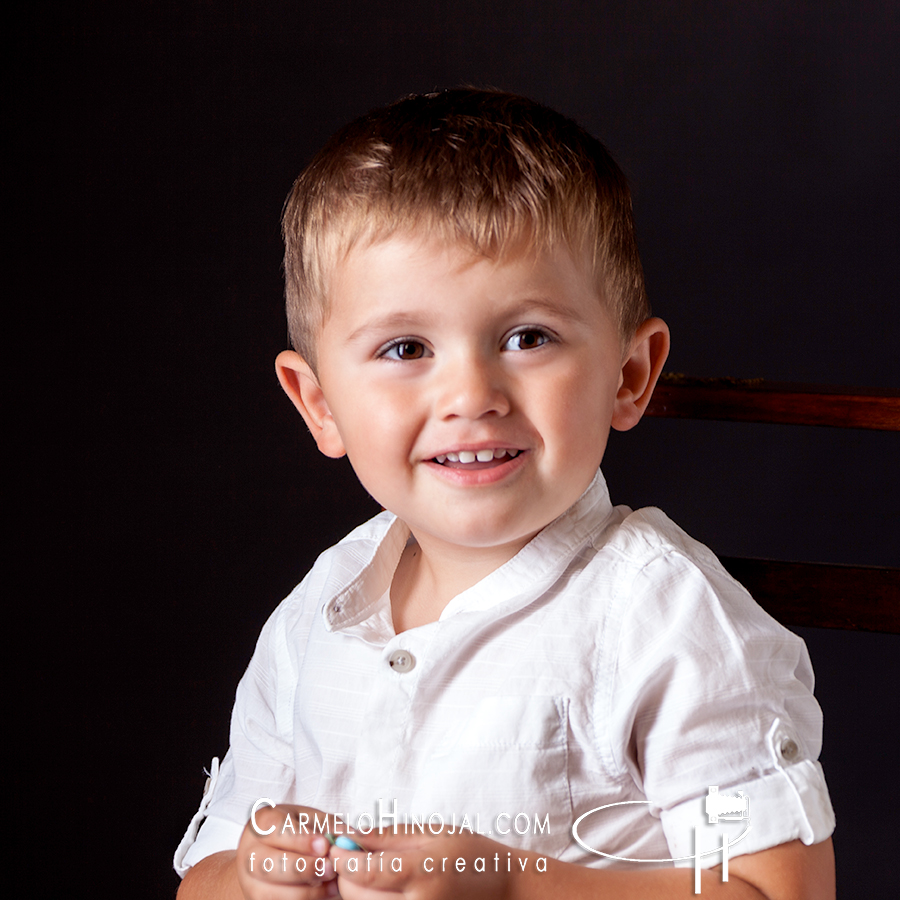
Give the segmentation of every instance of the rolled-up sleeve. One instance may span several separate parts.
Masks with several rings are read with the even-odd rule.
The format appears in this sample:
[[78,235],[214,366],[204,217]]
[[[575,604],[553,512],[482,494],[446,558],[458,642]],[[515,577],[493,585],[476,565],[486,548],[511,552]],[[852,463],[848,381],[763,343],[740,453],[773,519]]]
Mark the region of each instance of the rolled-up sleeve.
[[[821,748],[822,714],[813,694],[813,674],[804,641],[772,620],[709,553],[702,566],[673,549],[649,562],[636,576],[618,634],[615,691],[619,713],[610,737],[611,749],[622,769],[629,772],[649,800],[651,812],[660,817],[673,859],[692,855],[697,824],[711,821],[705,805],[713,789],[725,797],[741,797],[730,805],[745,807],[715,823],[732,839],[746,832],[729,851],[734,855],[754,852],[797,839],[809,845],[825,839],[834,829],[834,816],[818,757]],[[701,864],[714,865],[722,860],[711,852]]]
[[223,850],[236,849],[254,803],[263,796],[277,803],[291,799],[295,779],[293,745],[293,704],[296,682],[285,663],[285,623],[280,606],[262,629],[254,654],[237,690],[230,731],[230,749],[209,784],[200,807],[179,847],[174,860],[176,870],[182,877],[189,868],[207,856]]

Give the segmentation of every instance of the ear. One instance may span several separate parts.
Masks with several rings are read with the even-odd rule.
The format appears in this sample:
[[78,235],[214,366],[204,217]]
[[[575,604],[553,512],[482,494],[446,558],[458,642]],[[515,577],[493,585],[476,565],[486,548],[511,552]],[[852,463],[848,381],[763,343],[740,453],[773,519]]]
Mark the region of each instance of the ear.
[[280,384],[305,421],[319,449],[324,455],[334,458],[342,457],[346,452],[323,391],[315,374],[307,362],[294,351],[282,351],[276,359],[276,371]]
[[628,430],[636,425],[644,413],[669,352],[670,338],[668,326],[660,318],[650,318],[641,325],[635,334],[620,373],[620,385],[616,396],[611,426],[620,431]]

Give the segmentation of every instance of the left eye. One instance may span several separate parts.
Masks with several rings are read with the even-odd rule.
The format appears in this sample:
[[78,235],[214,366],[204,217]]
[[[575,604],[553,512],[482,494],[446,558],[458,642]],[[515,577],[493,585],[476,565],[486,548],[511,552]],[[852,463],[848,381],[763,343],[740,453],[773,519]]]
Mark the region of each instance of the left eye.
[[426,350],[424,345],[419,341],[411,339],[404,339],[389,344],[379,355],[384,358],[405,361],[411,361],[420,359],[426,355]]
[[503,345],[503,349],[519,351],[535,349],[543,345],[549,341],[550,337],[542,331],[531,329],[528,329],[516,332],[509,337]]

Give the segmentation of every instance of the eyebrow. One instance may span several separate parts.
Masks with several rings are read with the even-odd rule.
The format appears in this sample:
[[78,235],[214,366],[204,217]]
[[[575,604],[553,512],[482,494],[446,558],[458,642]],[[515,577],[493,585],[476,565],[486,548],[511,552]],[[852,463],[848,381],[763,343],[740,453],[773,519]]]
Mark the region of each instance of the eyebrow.
[[369,332],[383,330],[387,331],[416,329],[428,325],[430,316],[405,312],[398,312],[380,316],[376,316],[362,324],[348,335],[347,342],[353,342],[364,338]]
[[512,316],[528,313],[534,310],[582,324],[586,323],[585,317],[572,306],[563,300],[537,296],[526,298],[510,308],[509,312]]
[[[382,316],[376,316],[361,325],[348,335],[347,342],[354,342],[364,338],[369,333],[373,331],[415,330],[419,328],[428,327],[431,323],[432,316],[427,313],[412,313],[400,311]],[[586,319],[581,313],[567,303],[545,297],[537,296],[527,298],[510,304],[509,308],[501,312],[503,317],[514,318],[525,316],[533,312],[542,312],[551,316],[568,320],[578,324],[586,324]]]

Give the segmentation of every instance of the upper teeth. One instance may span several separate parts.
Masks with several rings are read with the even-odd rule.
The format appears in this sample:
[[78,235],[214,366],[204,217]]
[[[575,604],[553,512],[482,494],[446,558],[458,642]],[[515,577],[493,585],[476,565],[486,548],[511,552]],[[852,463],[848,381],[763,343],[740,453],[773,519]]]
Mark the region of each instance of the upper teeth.
[[483,462],[488,462],[494,459],[501,458],[508,454],[513,457],[518,454],[519,450],[508,450],[504,448],[486,449],[475,451],[462,450],[462,451],[439,455],[435,457],[436,461],[441,464],[448,460],[452,462],[467,463],[471,463],[476,461]]

